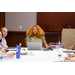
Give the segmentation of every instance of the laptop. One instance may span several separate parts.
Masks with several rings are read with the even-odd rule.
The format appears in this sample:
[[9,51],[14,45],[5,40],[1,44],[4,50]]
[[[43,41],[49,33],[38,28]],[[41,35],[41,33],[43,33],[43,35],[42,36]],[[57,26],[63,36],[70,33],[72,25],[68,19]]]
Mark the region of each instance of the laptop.
[[28,42],[28,50],[42,50],[42,42]]

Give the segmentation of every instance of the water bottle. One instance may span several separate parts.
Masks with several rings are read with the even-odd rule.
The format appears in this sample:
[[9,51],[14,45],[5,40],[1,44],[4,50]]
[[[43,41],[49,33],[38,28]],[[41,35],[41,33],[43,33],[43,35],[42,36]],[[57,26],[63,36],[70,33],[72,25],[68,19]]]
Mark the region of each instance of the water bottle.
[[0,62],[2,62],[3,61],[2,52],[0,50]]
[[61,47],[60,41],[59,40],[58,49],[58,62],[61,62],[62,60],[62,51],[63,51]]
[[16,56],[17,59],[20,59],[20,54],[21,46],[16,44],[17,49]]

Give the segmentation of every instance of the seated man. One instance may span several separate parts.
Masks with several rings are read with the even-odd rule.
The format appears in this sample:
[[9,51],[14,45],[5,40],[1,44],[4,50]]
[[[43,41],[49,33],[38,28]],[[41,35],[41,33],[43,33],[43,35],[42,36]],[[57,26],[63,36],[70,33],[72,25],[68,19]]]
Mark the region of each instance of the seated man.
[[1,31],[3,35],[2,39],[2,43],[5,49],[7,49],[8,48],[7,43],[5,37],[6,37],[8,33],[8,29],[6,27],[3,27],[2,26]]
[[2,55],[2,57],[10,57],[15,55],[15,53],[13,52],[9,53],[5,53],[3,52],[7,49],[3,46],[2,39],[2,32],[0,30],[0,52]]

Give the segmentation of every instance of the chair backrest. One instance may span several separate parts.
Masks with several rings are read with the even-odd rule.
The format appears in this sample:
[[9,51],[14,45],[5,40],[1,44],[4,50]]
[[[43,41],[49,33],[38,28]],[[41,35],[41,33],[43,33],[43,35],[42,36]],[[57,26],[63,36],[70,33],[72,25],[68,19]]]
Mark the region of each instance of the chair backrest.
[[[48,45],[53,49],[55,49],[57,45]],[[61,48],[65,48],[65,46],[63,45],[61,45]]]
[[73,45],[75,42],[75,29],[65,29],[65,27],[62,31],[61,42],[65,44],[65,47]]
[[[51,42],[50,41],[49,46],[53,49],[57,48],[55,47],[58,46],[58,43],[56,43]],[[65,48],[65,47],[64,43],[59,43],[61,44],[61,48]]]

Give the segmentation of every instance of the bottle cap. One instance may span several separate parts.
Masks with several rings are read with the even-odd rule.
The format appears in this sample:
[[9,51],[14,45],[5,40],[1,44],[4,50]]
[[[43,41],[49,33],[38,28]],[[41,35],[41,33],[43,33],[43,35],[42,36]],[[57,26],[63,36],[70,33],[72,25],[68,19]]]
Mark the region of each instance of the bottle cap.
[[60,47],[61,45],[59,40],[58,46]]

